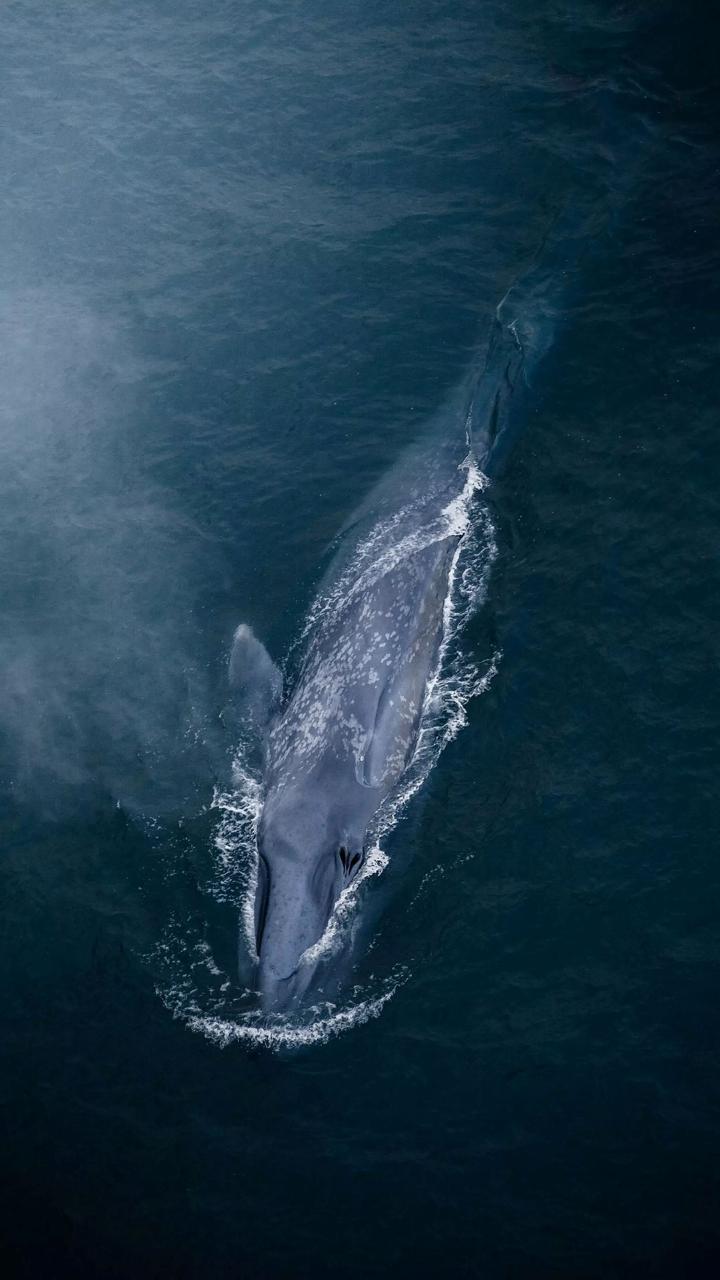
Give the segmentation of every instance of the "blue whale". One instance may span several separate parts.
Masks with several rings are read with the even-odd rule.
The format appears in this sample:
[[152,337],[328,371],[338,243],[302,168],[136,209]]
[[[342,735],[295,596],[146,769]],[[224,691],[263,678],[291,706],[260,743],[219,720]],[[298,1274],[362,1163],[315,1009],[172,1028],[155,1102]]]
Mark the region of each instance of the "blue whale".
[[281,674],[249,626],[236,629],[229,672],[245,714],[264,739],[264,801],[257,836],[258,867],[254,909],[257,988],[265,1013],[286,1012],[318,991],[319,946],[341,895],[355,883],[368,857],[369,832],[383,803],[401,783],[416,750],[423,714],[440,666],[455,571],[469,527],[469,508],[474,490],[481,486],[510,419],[508,408],[525,357],[516,326],[498,312],[482,367],[443,419],[443,430],[418,445],[368,499],[345,532],[305,625],[302,656],[292,688],[283,696]]

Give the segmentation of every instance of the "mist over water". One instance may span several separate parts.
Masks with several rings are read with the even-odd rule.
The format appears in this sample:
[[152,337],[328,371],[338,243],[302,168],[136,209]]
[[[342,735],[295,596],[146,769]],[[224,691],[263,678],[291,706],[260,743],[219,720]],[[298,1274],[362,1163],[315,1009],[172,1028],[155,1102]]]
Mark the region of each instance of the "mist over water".
[[[0,1114],[4,1175],[4,1271],[23,1276],[364,1276],[453,1274],[503,1278],[713,1275],[717,1269],[717,871],[714,851],[718,363],[717,90],[711,15],[688,6],[582,3],[225,3],[14,0],[4,8],[0,61],[0,839]],[[383,871],[362,885],[357,962],[345,1004],[319,1010],[286,1037],[259,1025],[237,964],[260,783],[226,688],[228,650],[238,622],[249,624],[292,679],[306,623],[342,530],[374,505],[389,519],[419,450],[456,448],[457,409],[500,300],[539,261],[554,265],[523,334],[548,356],[534,368],[504,467],[475,499],[476,571],[455,587],[479,592],[456,631],[417,768],[422,783],[377,835]]]
[[[0,713],[13,784],[40,809],[71,803],[92,806],[103,792],[130,807],[141,804],[145,790],[154,808],[187,802],[183,789],[207,781],[206,750],[212,747],[208,672],[201,664],[193,615],[198,567],[204,553],[200,536],[167,489],[143,472],[142,459],[133,453],[132,428],[148,367],[136,357],[123,317],[104,318],[84,299],[66,289],[40,288],[4,292],[0,320],[3,472],[1,564],[4,587]],[[192,748],[203,731],[208,736],[202,752]]]

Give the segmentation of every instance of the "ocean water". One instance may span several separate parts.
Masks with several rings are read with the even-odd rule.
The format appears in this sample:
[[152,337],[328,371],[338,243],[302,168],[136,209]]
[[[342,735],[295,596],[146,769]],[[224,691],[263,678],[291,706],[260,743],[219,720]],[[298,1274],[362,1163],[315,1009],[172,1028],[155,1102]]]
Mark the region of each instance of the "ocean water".
[[[562,0],[248,3],[223,0],[10,0],[3,9],[0,55],[0,382],[1,1110],[3,1273],[14,1276],[205,1277],[467,1276],[519,1280],[710,1276],[718,1270],[718,880],[715,827],[717,713],[718,105],[716,25],[699,6]],[[506,290],[538,261],[547,264],[546,358],[536,366],[504,467],[477,499],[478,595],[457,646],[478,680],[462,688],[447,742],[388,831],[359,910],[371,921],[354,988],[341,1008],[305,1018],[299,1037],[258,1034],[237,971],[238,928],[259,796],[253,776],[240,774],[225,668],[234,626],[248,621],[279,660],[293,651],[341,527],[432,423],[439,442],[459,425],[448,410]]]

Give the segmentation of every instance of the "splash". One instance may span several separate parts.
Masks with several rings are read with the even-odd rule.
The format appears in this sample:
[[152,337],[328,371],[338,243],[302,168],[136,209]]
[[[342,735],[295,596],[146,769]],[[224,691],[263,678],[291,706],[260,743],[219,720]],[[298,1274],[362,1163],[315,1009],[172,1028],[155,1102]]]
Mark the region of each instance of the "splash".
[[237,983],[226,974],[217,960],[199,922],[172,917],[162,939],[149,959],[157,974],[155,990],[168,1012],[221,1049],[236,1044],[278,1050],[323,1044],[345,1032],[377,1018],[396,992],[411,977],[407,967],[399,966],[384,977],[371,979],[365,990],[356,987],[343,1005],[325,1000],[291,1015],[262,1015],[252,991],[239,989]]
[[214,791],[212,806],[221,815],[215,831],[216,873],[211,889],[216,900],[233,904],[240,910],[241,925],[246,945],[252,958],[256,959],[254,904],[257,882],[257,832],[263,803],[262,780],[252,770],[247,762],[244,747],[238,747],[233,763],[233,789],[228,792]]
[[188,1029],[200,1033],[217,1046],[225,1048],[234,1043],[244,1043],[275,1050],[302,1047],[323,1044],[345,1032],[378,1017],[401,984],[398,980],[390,989],[380,996],[363,1000],[346,1008],[318,1016],[307,1025],[293,1026],[288,1023],[273,1025],[268,1023],[255,1025],[249,1022],[241,1023],[218,1017],[191,1017],[187,1019]]

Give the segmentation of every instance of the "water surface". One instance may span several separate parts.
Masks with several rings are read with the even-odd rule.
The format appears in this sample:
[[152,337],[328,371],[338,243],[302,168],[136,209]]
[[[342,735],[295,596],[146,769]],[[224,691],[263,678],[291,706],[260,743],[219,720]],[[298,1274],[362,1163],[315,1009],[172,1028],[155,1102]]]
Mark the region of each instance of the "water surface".
[[[717,144],[712,30],[692,7],[531,3],[290,4],[13,2],[3,17],[0,256],[2,860],[2,1109],[6,1249],[11,1273],[140,1276],[478,1275],[492,1277],[710,1276],[717,1269],[717,882],[714,833],[717,513]],[[396,989],[377,1017],[289,1056],[213,1040],[172,1012],[238,1010],[237,909],[216,844],[234,751],[224,667],[233,626],[247,620],[280,658],[298,635],[335,537],[351,513],[449,401],[501,296],[569,210],[582,239],[556,307],[553,351],[537,374],[523,432],[486,498],[497,550],[485,602],[462,638],[468,659],[502,660],[389,840],[383,904],[359,978],[360,992]]]

